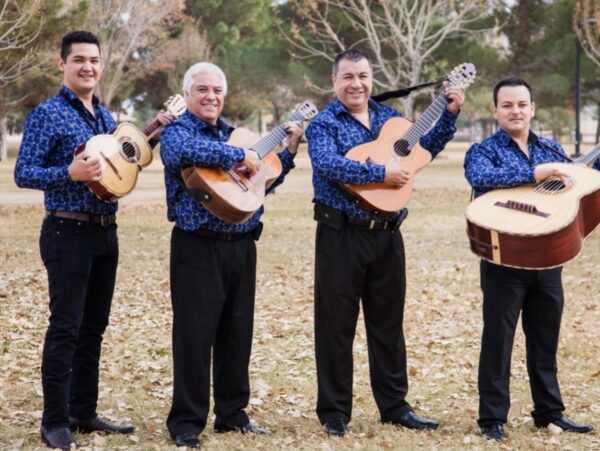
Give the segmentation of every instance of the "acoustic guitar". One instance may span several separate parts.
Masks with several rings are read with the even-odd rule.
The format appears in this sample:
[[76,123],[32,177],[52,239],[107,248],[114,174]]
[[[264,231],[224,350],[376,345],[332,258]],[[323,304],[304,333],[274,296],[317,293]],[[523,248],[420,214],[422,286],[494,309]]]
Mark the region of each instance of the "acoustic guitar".
[[[114,202],[128,194],[135,188],[139,172],[151,163],[153,156],[152,149],[148,142],[158,131],[161,125],[156,119],[142,131],[130,123],[125,122],[120,124],[111,133],[96,135],[75,149],[75,156],[85,151],[88,156],[98,158],[102,167],[102,175],[99,181],[85,182],[91,191],[100,199],[107,202]],[[178,94],[170,97],[164,104],[166,111],[176,116],[182,115],[186,108],[185,100]]]
[[579,255],[582,249],[584,240],[600,223],[600,172],[590,167],[600,155],[600,144],[572,163],[547,163],[540,166],[555,167],[572,177],[573,185],[567,188],[559,179],[549,179],[537,184],[490,191],[473,200],[466,209],[467,232],[472,252],[484,259],[499,265],[528,269],[541,269],[561,266]]
[[[414,174],[428,164],[432,158],[431,153],[424,149],[418,144],[419,140],[430,128],[446,108],[448,103],[445,92],[442,92],[415,123],[405,118],[395,117],[390,119],[384,124],[375,140],[355,147],[348,151],[344,157],[364,163],[376,163],[385,165],[393,160],[400,160],[402,167],[411,173],[410,179],[405,185],[398,187],[383,183],[374,183],[361,185],[347,184],[341,185],[343,189],[358,200],[361,207],[367,211],[383,217],[396,213],[408,203],[413,189],[413,182]],[[473,82],[476,74],[474,64],[464,63],[455,68],[447,78],[449,87],[467,87]]]
[[[236,128],[233,132],[226,144],[256,151],[261,160],[261,169],[251,177],[248,177],[244,167],[239,164],[227,171],[216,167],[210,167],[190,166],[182,169],[182,177],[186,186],[190,189],[199,189],[209,194],[210,200],[200,202],[203,206],[224,221],[230,223],[242,223],[248,220],[263,204],[266,191],[279,176],[283,170],[280,159],[271,151],[279,145],[287,135],[284,124],[280,124],[267,135],[261,139],[257,133],[243,128]],[[311,102],[306,101],[296,110],[288,120],[293,121],[309,120],[317,114],[318,110]]]

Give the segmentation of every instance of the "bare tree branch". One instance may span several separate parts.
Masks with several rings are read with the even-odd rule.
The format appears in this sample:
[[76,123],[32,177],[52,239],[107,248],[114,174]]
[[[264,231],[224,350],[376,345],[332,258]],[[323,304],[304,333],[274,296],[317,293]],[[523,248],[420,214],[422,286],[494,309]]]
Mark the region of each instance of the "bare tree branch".
[[600,65],[600,1],[596,0],[579,0],[577,3],[574,18],[574,28],[582,47],[588,56],[598,65]]
[[[391,90],[403,85],[407,86],[419,83],[426,64],[432,62],[434,53],[449,37],[467,33],[465,27],[482,18],[487,12],[487,2],[483,0],[328,0],[304,0],[298,10],[298,21],[292,24],[291,34],[285,36],[294,50],[294,56],[300,59],[319,58],[332,61],[335,54],[349,47],[358,46],[368,49],[373,56],[374,82],[379,88]],[[355,32],[351,35],[352,42],[345,42],[340,32],[340,14]],[[412,115],[414,98],[402,99],[406,113]]]
[[[43,18],[38,17],[41,0],[20,1],[10,0],[5,0],[0,8],[0,89],[20,78],[27,71],[39,67],[42,63],[36,56],[35,49],[31,48],[38,36],[43,26]],[[14,59],[14,52],[24,52],[20,58]],[[37,26],[31,25],[35,19],[42,19]]]
[[88,28],[97,34],[101,42],[101,50],[104,67],[103,76],[100,83],[99,94],[105,104],[110,105],[113,100],[129,81],[142,77],[153,70],[153,63],[163,55],[162,46],[167,39],[161,26],[179,19],[184,7],[184,0],[92,0]]

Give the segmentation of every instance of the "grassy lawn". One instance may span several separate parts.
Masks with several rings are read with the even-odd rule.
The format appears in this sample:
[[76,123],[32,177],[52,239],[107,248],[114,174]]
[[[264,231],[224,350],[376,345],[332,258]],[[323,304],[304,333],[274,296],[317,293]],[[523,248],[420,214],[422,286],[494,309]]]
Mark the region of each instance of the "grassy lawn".
[[[535,430],[529,413],[532,407],[524,358],[524,341],[519,327],[514,348],[511,385],[512,405],[507,431],[510,438],[503,444],[487,443],[478,438],[476,424],[478,401],[476,379],[481,324],[481,298],[478,283],[478,260],[469,252],[463,213],[470,194],[461,172],[464,149],[456,145],[419,174],[403,233],[406,245],[408,288],[405,319],[410,385],[408,399],[418,413],[441,421],[441,429],[431,433],[419,433],[380,424],[370,389],[364,326],[360,319],[354,346],[354,404],[351,434],[342,439],[328,439],[323,433],[315,415],[316,379],[314,359],[312,302],[314,225],[312,218],[310,170],[306,155],[299,155],[298,168],[266,203],[265,230],[259,244],[258,280],[253,353],[250,367],[252,390],[248,412],[253,420],[272,429],[272,435],[260,437],[213,433],[211,419],[201,438],[204,448],[218,450],[245,449],[407,449],[411,450],[482,449],[600,449],[600,438],[596,435],[579,436]],[[88,449],[174,449],[165,425],[172,390],[171,319],[168,272],[170,230],[162,193],[162,171],[154,166],[140,177],[139,189],[156,194],[147,200],[122,202],[119,215],[120,264],[110,323],[104,339],[101,372],[99,412],[113,421],[132,422],[138,429],[131,437],[77,435],[78,441]],[[39,203],[27,202],[0,204],[0,449],[40,449],[39,428],[42,406],[40,375],[41,347],[47,323],[47,283],[37,244],[43,208]],[[568,415],[600,428],[600,313],[597,269],[600,265],[600,235],[597,230],[587,241],[582,256],[565,267],[564,279],[566,298],[559,352],[559,377]],[[12,167],[0,165],[0,191],[19,194],[12,182]]]

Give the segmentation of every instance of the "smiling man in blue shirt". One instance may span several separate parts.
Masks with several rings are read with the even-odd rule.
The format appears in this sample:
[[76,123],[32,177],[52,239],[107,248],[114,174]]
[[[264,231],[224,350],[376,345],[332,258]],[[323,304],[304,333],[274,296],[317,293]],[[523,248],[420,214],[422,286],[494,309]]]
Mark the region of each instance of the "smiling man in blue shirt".
[[[315,268],[315,339],[318,388],[317,413],[326,433],[333,436],[345,436],[351,418],[352,400],[352,348],[361,297],[365,319],[372,390],[383,422],[415,429],[436,429],[438,422],[418,417],[405,399],[408,388],[403,322],[404,302],[406,285],[404,247],[399,225],[406,212],[402,211],[384,220],[364,210],[341,189],[340,184],[388,183],[400,187],[408,181],[410,174],[397,163],[382,165],[369,162],[361,163],[345,157],[348,151],[358,145],[374,140],[387,120],[401,115],[394,109],[370,100],[373,81],[372,69],[368,55],[352,48],[335,57],[332,79],[336,98],[312,122],[306,132],[313,173],[315,216],[317,220]],[[464,90],[450,87],[447,91],[449,104],[432,130],[420,139],[420,145],[435,157],[453,137],[458,112],[464,100]]]
[[[119,253],[115,217],[118,204],[101,201],[88,189],[84,182],[101,180],[102,170],[99,160],[90,158],[83,152],[74,157],[74,149],[95,135],[110,132],[116,125],[109,112],[100,105],[94,91],[100,79],[102,67],[98,38],[89,32],[75,31],[63,36],[58,66],[63,73],[63,86],[58,94],[39,105],[27,117],[22,141],[15,167],[15,181],[19,187],[43,190],[46,213],[40,236],[40,252],[48,274],[50,302],[50,320],[45,339],[41,366],[44,401],[41,430],[42,440],[52,448],[69,449],[74,442],[71,431],[88,432],[96,431],[127,434],[134,431],[134,427],[115,425],[99,417],[96,412],[102,335],[108,323]],[[162,114],[159,120],[164,124],[172,118]]]
[[[190,166],[218,167],[228,171],[235,164],[242,164],[253,174],[261,165],[257,152],[226,144],[234,129],[221,118],[227,91],[227,80],[222,70],[212,63],[202,62],[190,67],[184,77],[183,88],[188,110],[177,120],[165,127],[161,137],[161,156],[165,166],[165,179],[167,190],[168,220],[175,222],[171,238],[170,278],[173,313],[173,347],[174,377],[173,398],[167,424],[171,436],[178,447],[200,448],[198,436],[205,427],[209,412],[212,362],[215,419],[214,427],[217,432],[238,431],[244,433],[267,434],[268,430],[252,423],[245,412],[250,393],[248,369],[251,350],[256,279],[256,245],[262,225],[259,221],[263,211],[263,206],[243,224],[232,224],[222,220],[196,201],[183,185],[181,169]],[[290,122],[285,125],[288,132],[287,147],[278,154],[284,171],[270,189],[283,182],[284,177],[294,166],[294,159],[303,130],[299,123]]]
[[[504,427],[510,406],[509,384],[511,355],[516,326],[521,310],[526,343],[526,357],[534,408],[532,414],[537,428],[553,424],[566,431],[584,433],[592,431],[592,427],[575,423],[562,415],[565,408],[562,401],[558,382],[556,357],[564,298],[561,276],[562,268],[531,270],[506,267],[482,260],[480,266],[481,287],[483,294],[483,329],[478,377],[478,385],[480,398],[478,423],[485,439],[504,441],[505,435]],[[521,78],[509,77],[495,85],[493,113],[500,130],[489,138],[472,146],[465,156],[465,175],[477,196],[494,189],[514,187],[543,181],[551,177],[558,177],[567,186],[573,182],[560,169],[538,167],[541,163],[566,162],[567,158],[559,144],[535,134],[530,130],[530,122],[536,112],[530,86]],[[600,162],[596,161],[595,167],[600,170]]]

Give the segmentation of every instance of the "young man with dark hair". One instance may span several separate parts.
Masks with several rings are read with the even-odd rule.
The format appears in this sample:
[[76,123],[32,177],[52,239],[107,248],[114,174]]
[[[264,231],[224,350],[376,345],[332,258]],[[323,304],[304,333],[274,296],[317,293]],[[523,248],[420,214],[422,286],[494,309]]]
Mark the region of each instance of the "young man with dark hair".
[[[63,86],[57,95],[38,105],[28,116],[15,168],[15,182],[20,187],[44,190],[45,215],[39,241],[41,257],[47,269],[50,301],[50,317],[44,343],[41,371],[44,401],[41,429],[42,440],[51,448],[68,449],[75,443],[71,431],[87,432],[132,433],[135,427],[115,425],[99,417],[96,412],[98,393],[99,365],[102,337],[108,323],[119,253],[116,220],[117,204],[101,201],[86,187],[85,182],[100,180],[102,173],[100,162],[83,152],[74,157],[75,148],[97,134],[108,133],[117,126],[108,110],[101,106],[94,92],[102,72],[101,54],[97,36],[85,31],[75,31],[63,36],[58,66],[63,73]],[[172,116],[161,113],[158,120],[164,124],[171,120]]]
[[[565,408],[562,401],[558,382],[556,357],[564,299],[560,268],[533,270],[506,267],[482,260],[480,264],[481,287],[483,294],[483,329],[478,378],[478,385],[480,397],[478,422],[483,436],[489,440],[504,440],[504,429],[510,405],[509,385],[511,355],[516,326],[521,311],[526,343],[527,366],[534,405],[533,416],[535,426],[539,428],[553,424],[566,431],[584,433],[592,431],[592,427],[575,423],[562,415]],[[551,177],[559,178],[568,186],[571,182],[567,175],[555,168],[539,167],[544,163],[568,161],[561,146],[553,141],[534,134],[529,127],[535,111],[531,87],[522,78],[510,77],[498,82],[493,91],[494,106],[492,110],[500,130],[485,141],[472,145],[465,157],[465,175],[476,197],[491,190],[541,182]],[[600,170],[600,162],[596,162],[596,168]]]
[[[308,148],[313,168],[315,215],[317,221],[315,267],[315,339],[318,386],[317,414],[327,434],[340,437],[347,433],[352,411],[352,347],[361,299],[365,320],[372,389],[382,422],[414,429],[436,429],[438,422],[417,416],[406,399],[408,383],[403,325],[404,304],[406,287],[404,246],[399,226],[406,212],[402,211],[384,219],[363,209],[341,189],[341,184],[387,183],[396,186],[403,186],[411,176],[399,163],[391,161],[385,165],[369,161],[364,163],[346,158],[346,153],[354,147],[374,140],[387,120],[401,115],[396,109],[371,101],[373,74],[368,54],[351,48],[335,57],[332,79],[336,98],[313,120],[307,129]],[[449,104],[432,130],[420,139],[420,145],[434,156],[452,139],[458,112],[464,101],[464,90],[457,88],[447,88]]]

